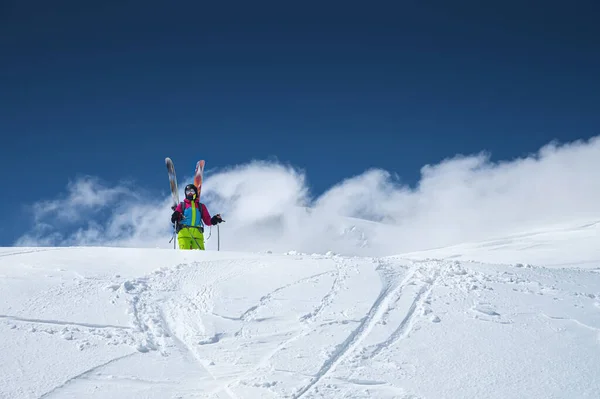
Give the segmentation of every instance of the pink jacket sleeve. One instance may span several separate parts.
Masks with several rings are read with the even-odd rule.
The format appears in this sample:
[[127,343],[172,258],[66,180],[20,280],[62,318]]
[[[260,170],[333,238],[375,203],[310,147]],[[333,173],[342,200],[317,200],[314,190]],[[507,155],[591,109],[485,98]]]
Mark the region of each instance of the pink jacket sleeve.
[[208,211],[208,210],[204,204],[202,204],[202,217],[203,221],[206,226],[211,226],[211,217]]

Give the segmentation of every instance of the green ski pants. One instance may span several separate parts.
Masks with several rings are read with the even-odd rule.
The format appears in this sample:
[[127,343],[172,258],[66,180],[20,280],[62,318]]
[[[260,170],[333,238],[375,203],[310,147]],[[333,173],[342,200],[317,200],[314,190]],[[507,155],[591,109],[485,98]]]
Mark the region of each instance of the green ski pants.
[[196,249],[205,250],[204,242],[204,238],[203,234],[201,230],[197,228],[191,228],[183,227],[178,233],[177,237],[180,249],[190,250],[191,249]]

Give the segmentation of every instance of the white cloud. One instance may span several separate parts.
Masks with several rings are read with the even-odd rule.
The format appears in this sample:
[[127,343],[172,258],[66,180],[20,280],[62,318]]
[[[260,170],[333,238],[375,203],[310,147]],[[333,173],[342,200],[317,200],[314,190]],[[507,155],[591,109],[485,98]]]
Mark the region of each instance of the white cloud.
[[97,213],[105,207],[111,205],[120,197],[128,194],[129,190],[125,186],[107,187],[96,177],[85,176],[74,181],[70,181],[67,186],[67,195],[53,200],[43,201],[36,204],[36,210],[35,214],[37,221],[41,220],[49,214],[61,221],[73,222]]
[[[387,171],[373,169],[342,181],[317,198],[310,198],[305,176],[301,171],[277,163],[253,162],[206,176],[201,195],[212,213],[220,212],[226,221],[220,229],[222,248],[227,250],[324,252],[330,250],[341,253],[369,255],[392,254],[493,237],[547,225],[600,217],[600,180],[596,177],[600,166],[600,136],[591,140],[559,145],[552,142],[535,154],[508,162],[492,163],[486,153],[449,158],[435,165],[422,167],[420,183],[414,188],[403,186]],[[170,196],[153,200],[148,194],[141,203],[138,192],[131,192],[125,184],[107,188],[93,179],[81,179],[69,185],[67,196],[46,203],[39,210],[36,227],[18,241],[16,245],[81,245],[170,246]],[[213,228],[207,243],[208,249],[216,249],[216,232]],[[65,222],[79,225],[75,231],[65,234]],[[110,211],[103,219],[101,210]],[[378,223],[353,218],[365,218]]]
[[147,246],[160,246],[164,240],[165,232],[169,235],[170,223],[165,218],[165,210],[170,211],[168,202],[170,198],[153,199],[149,192],[140,185],[132,182],[123,182],[113,187],[108,187],[96,177],[84,176],[67,184],[67,193],[55,199],[39,203],[34,206],[34,227],[14,243],[19,246],[84,245]]
[[254,162],[247,165],[238,166],[219,173],[206,179],[206,183],[203,187],[202,196],[215,206],[227,213],[228,217],[240,223],[252,223],[278,216],[285,213],[288,209],[308,204],[307,189],[305,185],[304,175],[290,167],[272,163],[260,162]]

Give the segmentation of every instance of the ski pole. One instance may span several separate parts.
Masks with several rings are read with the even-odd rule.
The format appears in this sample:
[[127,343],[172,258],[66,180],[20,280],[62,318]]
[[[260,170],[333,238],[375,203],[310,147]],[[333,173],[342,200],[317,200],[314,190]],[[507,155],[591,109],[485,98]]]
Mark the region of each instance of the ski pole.
[[198,249],[202,249],[201,248],[198,242],[189,229],[188,228],[188,232],[190,236],[196,244],[198,248]]
[[169,241],[170,244],[173,240],[174,250],[175,248],[175,235],[176,237],[175,228],[175,224],[173,224],[173,234],[170,240]]
[[194,236],[190,233],[190,235],[196,244],[198,248],[198,249],[202,249],[201,248],[198,242]]
[[173,237],[174,237],[173,241],[174,249],[176,249],[177,235],[177,230],[178,222],[177,222],[173,224]]
[[218,239],[218,251],[220,251],[220,233],[219,226],[217,223]]

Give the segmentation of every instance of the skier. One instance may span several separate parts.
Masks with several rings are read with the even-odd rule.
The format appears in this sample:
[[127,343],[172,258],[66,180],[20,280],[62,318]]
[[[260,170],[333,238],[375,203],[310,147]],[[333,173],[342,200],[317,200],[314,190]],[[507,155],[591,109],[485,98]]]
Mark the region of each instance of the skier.
[[193,184],[188,184],[185,188],[185,199],[177,205],[171,217],[171,222],[176,224],[176,231],[180,249],[196,249],[205,250],[204,241],[204,225],[208,226],[217,225],[223,221],[219,213],[211,217],[205,205],[199,202],[197,187]]

